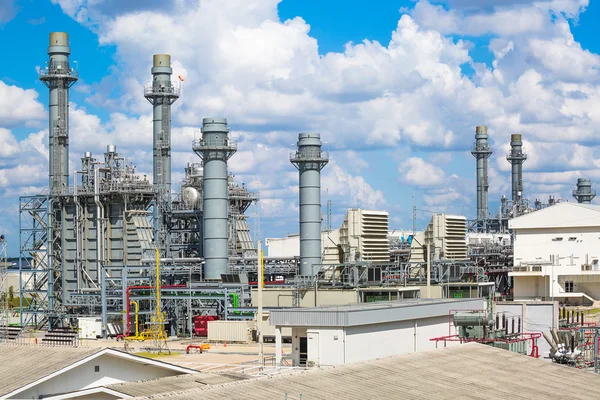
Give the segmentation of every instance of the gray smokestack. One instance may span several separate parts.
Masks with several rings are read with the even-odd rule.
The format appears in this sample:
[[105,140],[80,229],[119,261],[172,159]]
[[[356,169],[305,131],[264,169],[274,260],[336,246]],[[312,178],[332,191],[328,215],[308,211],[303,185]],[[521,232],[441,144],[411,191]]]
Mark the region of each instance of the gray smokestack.
[[299,171],[299,193],[300,215],[300,275],[307,276],[314,274],[312,266],[321,264],[321,209],[320,186],[320,171],[328,162],[327,154],[321,151],[322,144],[319,133],[299,133],[298,148],[296,153],[291,154],[290,161]]
[[153,65],[151,72],[153,79],[151,85],[144,88],[144,96],[153,106],[153,178],[156,199],[155,216],[156,241],[158,248],[162,250],[165,255],[169,248],[168,228],[171,210],[171,110],[171,106],[180,96],[180,85],[173,85],[171,79],[172,72],[170,55],[164,54],[154,54],[153,59]]
[[228,256],[228,183],[227,160],[234,154],[237,149],[236,143],[228,138],[229,129],[225,118],[203,118],[202,139],[193,141],[193,149],[204,161],[203,194],[203,245],[204,251],[203,255],[205,260],[204,279],[220,279],[222,274],[227,274]]
[[578,202],[579,203],[584,203],[589,204],[596,195],[596,191],[591,188],[591,180],[583,178],[578,178],[577,183],[577,189],[573,191],[573,195]]
[[476,169],[477,175],[476,179],[477,187],[477,220],[482,221],[488,219],[488,191],[489,187],[488,180],[488,158],[491,156],[492,152],[488,144],[487,126],[477,126],[475,138],[476,140],[474,147],[471,153],[476,159]]
[[69,169],[69,138],[68,125],[69,89],[78,79],[78,73],[70,67],[69,60],[70,51],[68,34],[64,32],[51,32],[48,50],[49,60],[46,68],[40,71],[39,78],[49,89],[49,186],[51,194],[59,194],[68,187]]
[[527,155],[522,152],[522,138],[521,134],[513,134],[511,137],[511,151],[509,155],[507,155],[507,159],[512,165],[512,200],[514,205],[518,204],[523,194],[522,171],[522,165],[527,158]]

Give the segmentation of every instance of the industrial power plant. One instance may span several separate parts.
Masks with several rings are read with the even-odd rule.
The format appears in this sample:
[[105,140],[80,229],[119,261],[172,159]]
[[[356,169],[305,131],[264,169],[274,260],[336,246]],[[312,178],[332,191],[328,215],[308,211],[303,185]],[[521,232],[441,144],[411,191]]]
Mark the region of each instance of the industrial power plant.
[[[158,352],[168,351],[170,341],[188,337],[191,349],[207,350],[216,343],[260,343],[260,365],[264,368],[263,342],[275,342],[273,366],[306,369],[345,364],[422,351],[443,352],[459,350],[441,349],[460,344],[464,349],[479,348],[493,356],[497,349],[599,373],[600,246],[600,207],[591,203],[596,195],[590,179],[578,178],[570,199],[529,199],[522,180],[527,157],[521,133],[493,140],[509,142],[511,194],[500,198],[498,210],[490,210],[488,164],[493,152],[486,126],[477,126],[471,153],[475,159],[476,187],[476,218],[434,212],[423,229],[391,230],[388,211],[350,208],[338,229],[324,223],[320,175],[330,160],[319,133],[300,133],[289,161],[298,171],[298,233],[262,241],[253,238],[246,213],[260,198],[232,176],[227,165],[238,149],[225,117],[203,117],[200,137],[192,141],[189,149],[199,160],[186,166],[182,182],[172,182],[171,137],[171,106],[182,97],[181,81],[173,78],[170,54],[153,55],[150,81],[141,94],[153,109],[153,179],[140,174],[115,144],[107,143],[105,154],[83,153],[77,170],[69,170],[69,140],[78,133],[69,131],[69,92],[80,76],[70,60],[71,49],[67,32],[51,32],[46,66],[39,71],[39,78],[49,90],[48,190],[19,198],[19,239],[18,313],[2,313],[0,340],[13,343],[35,332],[43,332],[34,342],[54,346],[77,346],[83,339],[112,341],[125,349],[138,343]],[[26,386],[1,394],[43,396]],[[172,369],[150,378],[156,379],[190,371]],[[112,394],[120,388],[102,386],[103,393]],[[116,353],[102,353],[101,357],[122,357]],[[283,348],[291,343],[289,354]]]

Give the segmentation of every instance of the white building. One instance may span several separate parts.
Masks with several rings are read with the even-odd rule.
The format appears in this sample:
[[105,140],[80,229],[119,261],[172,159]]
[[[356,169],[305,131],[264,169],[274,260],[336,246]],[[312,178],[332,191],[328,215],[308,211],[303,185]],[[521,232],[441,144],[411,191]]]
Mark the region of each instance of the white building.
[[[481,299],[448,299],[424,300],[420,300],[368,303],[346,306],[318,308],[295,308],[279,310],[271,310],[270,323],[275,326],[277,364],[281,365],[281,357],[282,328],[292,327],[292,365],[330,366],[362,361],[387,356],[427,350],[436,348],[436,343],[429,339],[456,333],[449,332],[451,310],[485,310],[485,301]],[[448,345],[459,343],[450,341]]]
[[466,217],[457,215],[438,214],[434,214],[424,232],[416,234],[412,241],[410,262],[425,262],[425,249],[428,244],[432,255],[432,260],[467,260],[467,247],[466,236],[467,230]]
[[93,399],[104,399],[104,385],[196,373],[197,371],[156,360],[138,356],[117,350],[106,348],[87,348],[53,347],[36,345],[2,344],[0,348],[0,399],[18,399],[59,398],[63,399],[76,397],[81,399],[80,394],[69,397],[68,393],[85,390]]
[[509,220],[509,227],[514,233],[514,270],[509,274],[514,280],[514,300],[556,300],[572,305],[589,305],[600,299],[600,207],[596,205],[565,202]]

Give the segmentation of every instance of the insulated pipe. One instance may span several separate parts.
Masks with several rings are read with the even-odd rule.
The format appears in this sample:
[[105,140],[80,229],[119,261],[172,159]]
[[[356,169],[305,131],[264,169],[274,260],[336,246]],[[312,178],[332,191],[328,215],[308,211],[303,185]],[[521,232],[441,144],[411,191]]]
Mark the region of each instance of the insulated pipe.
[[39,71],[39,78],[49,89],[49,186],[51,194],[59,194],[68,188],[69,172],[69,136],[68,127],[69,89],[78,79],[77,72],[71,69],[69,62],[70,48],[68,34],[64,32],[50,32],[48,52],[49,58],[47,67]]
[[204,279],[213,280],[221,280],[221,275],[227,273],[228,257],[228,177],[227,162],[237,149],[236,143],[228,138],[229,129],[225,118],[203,118],[202,139],[193,141],[193,150],[203,159],[204,165],[203,190],[203,235]]
[[596,195],[596,191],[591,188],[591,180],[583,178],[578,178],[577,183],[577,188],[573,192],[573,196],[577,201],[579,203],[589,204]]
[[152,84],[144,88],[144,96],[153,106],[153,180],[155,191],[155,206],[154,210],[155,228],[155,240],[157,246],[163,254],[168,254],[170,246],[169,227],[170,214],[172,209],[171,202],[171,105],[180,97],[180,86],[172,84],[171,78],[172,72],[170,54],[154,54],[153,59],[153,67],[151,68]]
[[166,193],[170,193],[171,187],[171,129],[170,125],[171,111],[171,106],[179,97],[180,91],[178,87],[172,84],[171,78],[172,74],[171,61],[171,56],[167,54],[155,54],[153,57],[153,66],[150,71],[153,77],[151,86],[147,86],[144,90],[144,96],[153,106],[153,182],[158,188]]
[[517,205],[522,198],[523,194],[522,171],[522,165],[527,158],[527,155],[522,150],[522,134],[512,134],[510,144],[511,150],[507,157],[507,159],[512,166],[512,197],[513,205]]
[[489,187],[488,178],[488,159],[491,155],[492,151],[488,144],[487,126],[477,126],[475,138],[476,140],[475,144],[471,153],[476,159],[476,164],[477,206],[477,219],[482,222],[488,218],[488,191]]
[[312,266],[321,264],[321,222],[320,171],[328,162],[328,155],[321,151],[322,144],[319,133],[300,133],[297,145],[297,152],[290,154],[290,161],[299,171],[299,220],[300,230],[300,276],[312,276],[316,273]]

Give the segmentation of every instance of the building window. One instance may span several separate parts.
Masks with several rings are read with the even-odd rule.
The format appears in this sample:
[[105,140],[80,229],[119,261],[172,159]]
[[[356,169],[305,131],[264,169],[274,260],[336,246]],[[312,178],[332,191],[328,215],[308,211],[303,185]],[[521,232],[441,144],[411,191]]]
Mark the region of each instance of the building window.
[[573,293],[574,284],[573,281],[565,281],[565,292],[568,293]]
[[95,371],[95,372],[99,372],[100,370],[100,369],[99,365],[97,365],[94,367]]
[[556,237],[551,240],[553,241],[562,241],[563,239],[563,237]]
[[571,241],[575,241],[578,239],[575,237],[569,237],[569,239],[567,240]]

